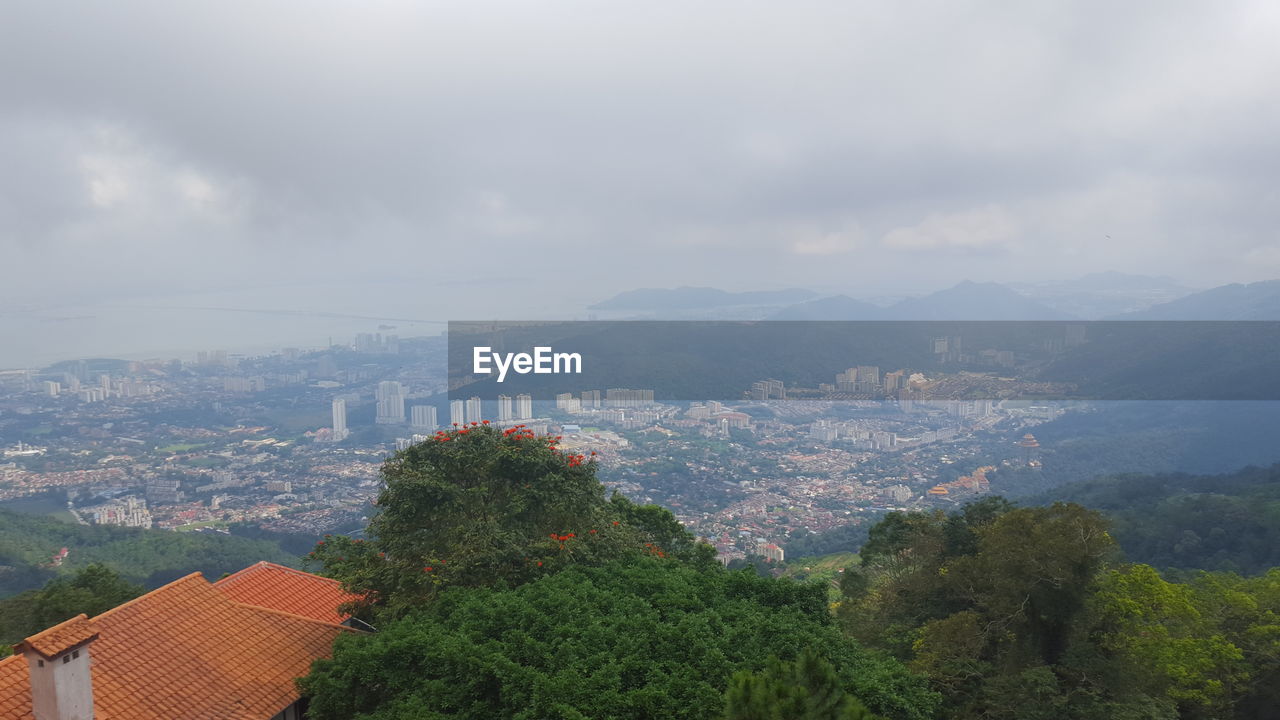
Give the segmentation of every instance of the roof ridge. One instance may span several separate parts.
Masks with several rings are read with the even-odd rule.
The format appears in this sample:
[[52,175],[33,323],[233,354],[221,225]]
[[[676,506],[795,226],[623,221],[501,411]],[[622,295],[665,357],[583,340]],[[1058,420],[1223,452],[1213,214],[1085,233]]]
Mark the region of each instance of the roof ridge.
[[24,638],[22,642],[27,642],[53,632],[71,624],[81,622],[89,622],[88,616],[84,613],[80,613],[75,616],[55,624]]
[[25,653],[29,650],[33,650],[46,658],[52,658],[58,654],[92,641],[98,637],[97,626],[84,612],[26,637],[14,647],[15,652]]
[[[182,583],[198,578],[204,580],[202,572],[197,571],[165,584],[141,595],[104,611],[93,618],[94,621],[108,616],[115,612],[139,603],[145,599],[162,592]],[[213,585],[206,582],[206,584]]]
[[303,576],[315,580],[321,580],[338,585],[342,585],[341,581],[269,561],[262,560],[216,581],[212,585],[219,586],[237,581],[247,576],[254,570],[260,567],[281,570],[296,575]]
[[300,620],[319,625],[355,632],[361,632],[349,626],[317,619],[310,617],[272,608],[246,603],[231,601],[232,605],[250,610],[273,614],[297,620]]

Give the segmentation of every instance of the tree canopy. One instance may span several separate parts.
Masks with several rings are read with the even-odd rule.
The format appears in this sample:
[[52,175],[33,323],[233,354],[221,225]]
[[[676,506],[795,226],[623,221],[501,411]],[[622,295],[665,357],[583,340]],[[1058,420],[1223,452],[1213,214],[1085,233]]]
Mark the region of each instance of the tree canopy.
[[850,694],[878,712],[894,718],[931,718],[938,697],[897,661],[847,641],[830,619],[823,587],[761,577],[749,571],[701,570],[671,558],[643,557],[592,567],[572,567],[511,589],[454,588],[372,635],[343,637],[336,646],[333,660],[319,662],[301,686],[311,698],[311,713],[316,719],[509,718],[532,720],[619,718],[711,719],[720,716],[726,704],[722,694],[735,671],[761,671],[770,657],[793,658],[807,647],[840,668],[828,693]]
[[722,569],[710,546],[697,542],[667,510],[606,496],[590,457],[560,450],[556,437],[539,437],[519,426],[502,430],[475,424],[447,432],[395,455],[384,466],[385,484],[366,538],[326,537],[310,559],[365,599],[355,609],[378,628],[378,633],[340,638],[332,660],[320,661],[300,684],[318,720],[422,718],[712,718],[723,714],[727,684],[736,671],[761,672],[771,656],[790,663],[806,648],[832,663],[849,708],[867,707],[892,719],[930,718],[939,697],[899,661],[845,638],[832,620],[824,587]]

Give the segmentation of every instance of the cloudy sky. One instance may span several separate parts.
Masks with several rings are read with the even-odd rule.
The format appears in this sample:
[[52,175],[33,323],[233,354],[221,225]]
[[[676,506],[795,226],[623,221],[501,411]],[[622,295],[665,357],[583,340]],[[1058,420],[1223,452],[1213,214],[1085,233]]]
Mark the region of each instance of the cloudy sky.
[[9,3],[0,29],[0,303],[103,302],[201,292],[256,300],[268,292],[311,304],[358,296],[366,309],[406,288],[430,302],[587,303],[624,289],[692,284],[737,289],[801,286],[871,292],[932,290],[959,280],[1036,281],[1107,270],[1169,275],[1197,287],[1280,276],[1280,3],[1270,2],[614,2],[115,2]]

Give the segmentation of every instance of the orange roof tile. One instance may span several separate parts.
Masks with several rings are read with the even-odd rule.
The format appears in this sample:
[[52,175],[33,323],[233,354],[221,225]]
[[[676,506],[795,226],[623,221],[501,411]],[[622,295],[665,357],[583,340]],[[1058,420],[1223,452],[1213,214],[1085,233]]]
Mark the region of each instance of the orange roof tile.
[[26,639],[16,647],[18,653],[29,647],[45,657],[50,659],[97,637],[94,626],[83,613],[75,617],[56,625]]
[[[99,636],[90,646],[96,716],[101,720],[158,720],[183,717],[211,720],[260,720],[271,717],[298,699],[293,680],[307,673],[313,660],[329,656],[333,640],[349,628],[311,618],[238,603],[196,572],[91,619],[78,618],[32,638],[41,638],[89,623]],[[0,720],[32,720],[28,670],[24,657],[17,656],[0,660]]]
[[327,622],[340,623],[350,616],[338,611],[339,605],[356,600],[359,596],[346,592],[339,581],[315,575],[272,563],[263,561],[215,582],[214,586],[239,603],[258,606]]

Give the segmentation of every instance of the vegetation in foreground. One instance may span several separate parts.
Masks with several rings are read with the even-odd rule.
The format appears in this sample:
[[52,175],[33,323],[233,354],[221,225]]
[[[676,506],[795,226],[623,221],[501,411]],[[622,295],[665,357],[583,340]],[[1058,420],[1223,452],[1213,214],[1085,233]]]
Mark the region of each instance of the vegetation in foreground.
[[[331,537],[319,546],[313,561],[368,599],[354,608],[380,632],[341,639],[331,660],[319,661],[300,685],[317,720],[425,718],[593,718],[716,718],[726,715],[726,688],[740,688],[733,718],[771,718],[812,694],[824,697],[805,718],[846,718],[852,712],[907,719],[934,717],[939,695],[900,661],[843,636],[833,620],[824,586],[727,571],[665,510],[606,495],[589,457],[560,452],[555,438],[537,437],[521,427],[503,431],[475,425],[446,433],[395,455],[384,468],[386,484],[365,541]],[[804,651],[830,665],[831,673],[809,687],[787,669]]]

